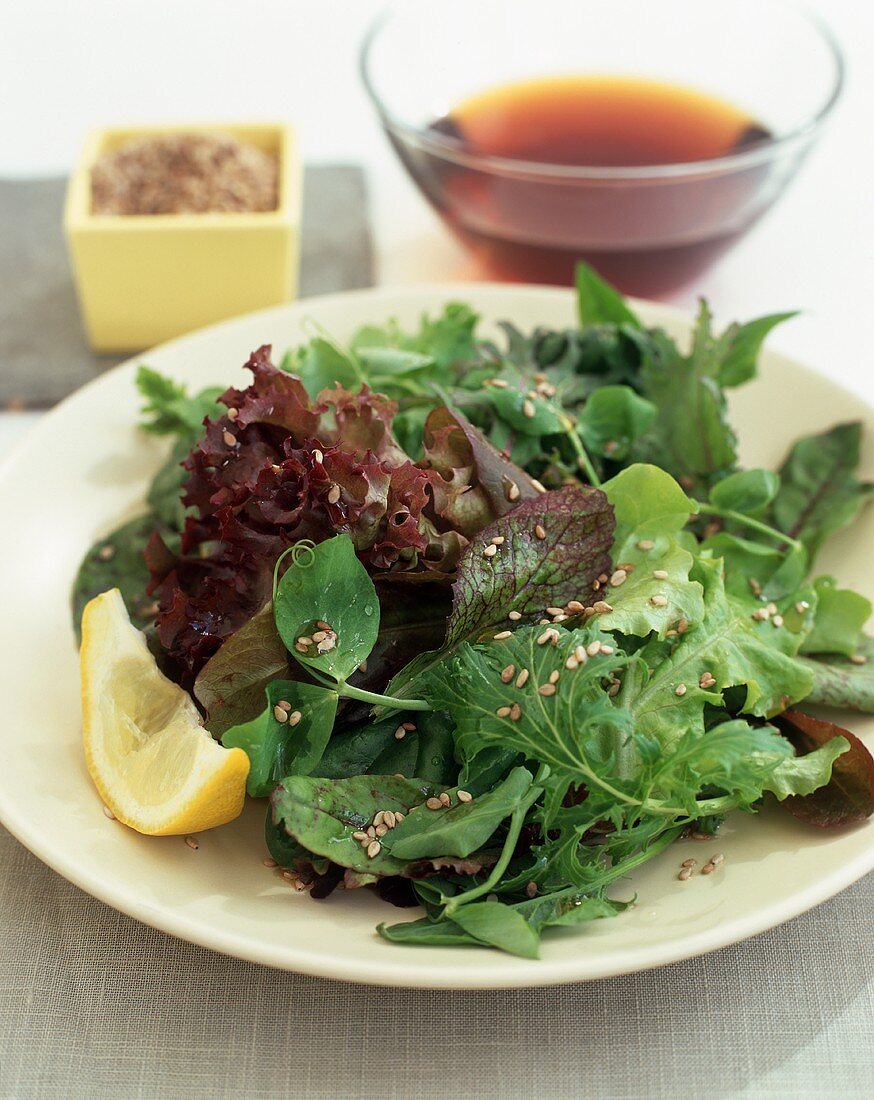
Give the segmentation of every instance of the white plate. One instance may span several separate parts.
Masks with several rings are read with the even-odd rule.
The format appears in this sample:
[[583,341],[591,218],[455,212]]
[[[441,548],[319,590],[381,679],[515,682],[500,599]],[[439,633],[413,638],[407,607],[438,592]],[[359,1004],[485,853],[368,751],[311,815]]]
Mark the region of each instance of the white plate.
[[[523,960],[485,949],[392,946],[375,935],[377,921],[406,919],[410,911],[394,910],[364,890],[318,902],[297,894],[263,866],[263,805],[252,805],[238,822],[202,835],[199,851],[190,850],[180,838],[147,839],[106,818],[84,767],[81,749],[76,653],[69,612],[69,591],[85,549],[138,506],[165,448],[136,430],[139,400],[133,384],[135,360],[89,384],[46,416],[0,470],[0,564],[4,597],[0,642],[0,690],[4,719],[0,727],[0,819],[38,857],[85,890],[131,916],[190,941],[253,961],[324,976],[380,984],[453,988],[539,985],[606,976],[656,966],[727,945],[783,922],[833,895],[874,867],[874,823],[841,831],[816,831],[779,810],[730,820],[715,843],[683,841],[626,880],[621,889],[638,895],[637,907],[616,918],[545,935],[540,961]],[[240,366],[254,347],[271,341],[279,352],[303,338],[302,322],[312,317],[342,340],[361,324],[395,316],[406,325],[451,298],[466,298],[491,322],[506,317],[521,326],[570,324],[574,299],[568,291],[493,284],[373,290],[314,299],[230,321],[160,347],[142,358],[155,368],[195,386],[246,383]],[[763,355],[761,379],[736,393],[732,410],[745,463],[774,465],[794,437],[848,418],[865,417],[871,439],[874,413],[840,387],[773,353]],[[874,508],[848,533],[834,540],[819,564],[874,596],[869,554],[874,523]],[[727,855],[724,868],[712,876],[677,882],[676,870],[685,856],[707,857],[718,849]],[[689,321],[666,308],[640,303],[643,320],[686,336]],[[874,721],[853,717],[852,728],[874,744]],[[874,472],[870,444],[864,461],[869,478]]]

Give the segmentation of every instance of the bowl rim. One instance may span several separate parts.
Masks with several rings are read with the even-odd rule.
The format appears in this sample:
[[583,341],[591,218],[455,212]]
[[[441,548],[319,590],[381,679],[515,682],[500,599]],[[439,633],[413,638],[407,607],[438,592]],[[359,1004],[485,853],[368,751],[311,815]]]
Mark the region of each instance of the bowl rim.
[[794,0],[769,0],[773,5],[789,10],[806,21],[819,36],[832,58],[835,68],[833,82],[829,92],[816,112],[803,123],[755,148],[705,160],[651,165],[607,166],[570,165],[531,161],[466,151],[461,140],[408,123],[388,108],[376,88],[371,65],[374,44],[383,30],[405,6],[399,0],[393,0],[369,25],[360,44],[358,58],[359,77],[386,130],[404,138],[408,144],[462,166],[481,170],[487,169],[498,175],[534,181],[657,181],[691,176],[720,174],[757,166],[771,160],[779,153],[810,141],[821,130],[841,96],[846,76],[846,62],[840,43],[827,21],[805,3]]

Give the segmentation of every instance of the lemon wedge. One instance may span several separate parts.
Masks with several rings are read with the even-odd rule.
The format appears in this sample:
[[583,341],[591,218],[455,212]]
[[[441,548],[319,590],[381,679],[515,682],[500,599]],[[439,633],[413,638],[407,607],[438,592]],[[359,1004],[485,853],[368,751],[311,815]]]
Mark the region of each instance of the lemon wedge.
[[84,749],[88,770],[104,801],[118,820],[142,833],[152,835],[187,834],[219,826],[236,818],[242,812],[249,757],[240,748],[224,749],[203,727],[199,713],[188,695],[160,672],[143,634],[132,625],[118,588],[94,597],[84,609],[80,656]]

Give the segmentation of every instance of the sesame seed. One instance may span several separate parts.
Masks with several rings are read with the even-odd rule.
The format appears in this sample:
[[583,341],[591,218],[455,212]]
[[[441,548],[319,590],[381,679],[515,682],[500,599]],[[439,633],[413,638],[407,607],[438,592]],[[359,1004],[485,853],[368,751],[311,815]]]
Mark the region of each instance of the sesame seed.
[[556,684],[559,680],[560,674],[558,670],[555,670],[550,673],[548,682],[552,684]]
[[545,683],[547,684],[540,685],[537,690],[539,695],[547,697],[554,695],[556,692],[556,688],[554,684],[550,683]]
[[330,636],[317,643],[316,647],[318,654],[323,654],[332,650],[336,647],[336,637]]
[[114,820],[116,819],[115,815],[109,806],[103,805],[103,812],[104,816],[110,820]]
[[408,721],[402,722],[402,727],[409,732],[415,731],[417,727],[414,722]]
[[313,457],[314,461],[321,464],[324,460],[324,456],[323,452],[319,449],[313,449]]
[[282,708],[277,705],[273,707],[273,714],[276,721],[280,723],[284,723],[288,721],[288,713]]
[[527,418],[534,418],[536,411],[534,405],[530,399],[526,398],[522,407],[523,415]]
[[581,613],[584,609],[584,604],[577,600],[570,600],[566,606],[568,611],[574,613]]
[[396,816],[394,812],[390,810],[386,810],[384,814],[383,823],[389,830],[395,827],[397,822]]
[[508,388],[508,383],[505,379],[499,378],[493,378],[486,380],[485,384],[495,388],[504,389]]
[[591,657],[598,655],[601,650],[601,642],[597,640],[589,643],[586,648],[587,655]]
[[237,440],[234,434],[227,430],[223,431],[223,440],[225,444],[229,447],[235,447],[237,443]]
[[850,662],[857,665],[863,665],[867,663],[867,656],[860,654],[854,654],[849,657]]
[[439,800],[441,804],[444,808],[451,806],[451,799],[450,795],[446,792],[442,792],[439,796]]
[[538,887],[536,882],[531,881],[526,884],[525,891],[527,898],[534,898],[538,891]]
[[715,866],[717,866],[721,864],[725,861],[725,857],[723,853],[717,853],[710,858],[710,863]]
[[499,707],[495,712],[497,717],[501,718],[508,717],[510,713],[511,707],[508,705]]
[[375,827],[375,830],[377,838],[381,838],[388,831],[388,827],[383,823],[382,823]]
[[619,692],[621,688],[620,682],[616,681],[611,684],[607,692],[609,697],[615,697]]
[[778,611],[777,605],[770,601],[767,605],[767,610],[770,615],[777,615]]
[[313,640],[310,636],[302,635],[297,638],[297,643],[305,646],[309,646],[313,644]]
[[771,621],[772,625],[776,628],[782,627],[784,622],[782,615],[778,614],[772,617]]
[[668,602],[667,597],[661,594],[656,594],[650,597],[650,603],[655,607],[666,607]]
[[574,652],[574,656],[580,664],[585,664],[587,660],[588,656],[586,648],[582,644],[575,646]]
[[228,420],[232,421],[232,422],[236,420],[239,414],[239,409],[232,407],[228,409],[226,415]]
[[612,574],[609,581],[610,585],[614,587],[617,587],[624,583],[627,578],[627,572],[621,569],[617,569]]
[[515,622],[521,620],[522,616],[520,612],[513,610],[508,613],[508,619]]
[[402,740],[406,736],[406,732],[403,726],[398,726],[394,733],[395,740]]
[[473,799],[472,794],[466,790],[460,788],[456,793],[459,802],[464,803],[470,803]]
[[757,596],[761,595],[762,587],[759,581],[755,577],[750,577],[748,580],[748,584],[753,594]]
[[313,641],[317,643],[324,640],[328,636],[326,631],[322,630],[318,630],[312,635]]
[[281,875],[282,879],[297,889],[300,885],[300,881],[297,875],[288,870],[284,870]]
[[613,609],[612,605],[604,601],[597,601],[593,604],[593,608],[596,614],[609,614]]
[[614,653],[614,647],[611,645],[603,643],[600,643],[600,647],[599,652],[604,655],[610,655]]
[[683,683],[679,683],[675,689],[675,694],[680,697],[684,696],[687,691],[687,686]]
[[[406,816],[403,812],[397,811],[394,816],[396,824],[400,824],[404,820]],[[405,778],[401,775],[398,775],[397,778]]]
[[564,613],[564,608],[554,607],[547,607],[546,612],[548,615],[553,616]]
[[654,549],[655,543],[651,540],[644,539],[637,542],[637,548],[642,551],[648,551]]
[[690,624],[687,619],[681,618],[678,622],[676,627],[678,634],[683,634],[688,628]]
[[605,572],[599,575],[598,580],[600,583],[604,584],[608,583],[608,576]]
[[693,858],[688,858],[682,862],[682,868],[691,868],[697,866],[697,860]]
[[271,468],[272,472],[276,475],[280,474],[282,471],[282,467],[277,464],[271,464]]
[[374,840],[367,846],[367,856],[372,859],[376,857],[381,852],[381,845],[378,840]]
[[111,560],[115,554],[115,548],[111,544],[103,545],[98,552],[98,557],[100,560],[105,562]]
[[359,830],[352,833],[352,838],[359,843],[365,841],[369,842],[370,838],[366,832]]
[[677,630],[672,628],[666,631],[666,638],[672,638],[677,636],[678,632]]
[[701,869],[701,873],[704,875],[708,875],[712,873],[716,869],[712,863],[706,863]]
[[544,540],[546,537],[546,530],[541,524],[537,524],[534,529],[534,533],[535,537],[539,540]]
[[550,625],[550,619],[548,618],[542,618],[538,620],[538,625]]
[[760,608],[753,612],[752,617],[754,620],[761,621],[766,621],[769,617],[769,615],[766,608]]
[[635,571],[636,567],[634,563],[625,562],[621,562],[617,564],[616,568],[625,570],[629,574]]
[[483,551],[483,557],[490,558],[495,556],[497,552],[497,546],[492,544],[488,544]]
[[801,615],[808,610],[810,606],[809,602],[802,600],[795,602],[795,608]]
[[442,808],[442,804],[439,798],[435,797],[429,797],[426,801],[425,805],[429,809],[434,810],[438,810]]
[[565,668],[568,670],[573,671],[578,669],[580,664],[578,660],[575,656],[571,655],[572,656],[568,657],[565,663]]
[[516,678],[515,684],[516,688],[522,688],[528,681],[530,674],[529,669],[525,668],[521,670]]
[[495,536],[491,539],[491,543],[496,546],[500,546],[504,544],[505,540],[505,536]]
[[371,839],[375,839],[376,835],[375,828],[373,825],[369,825],[365,831],[368,838]]
[[277,706],[286,711],[291,711],[291,704],[286,700],[282,699],[277,701],[276,706]]
[[190,835],[185,837],[185,844],[190,848],[195,851],[199,849],[199,844],[196,838]]
[[544,485],[537,479],[532,477],[530,480],[532,485],[538,493],[546,493],[546,489]]
[[509,664],[501,671],[500,678],[503,683],[509,683],[515,676],[515,664]]
[[299,641],[295,643],[295,651],[302,653],[308,653],[308,646]]
[[327,500],[329,504],[335,504],[340,500],[341,492],[340,486],[334,483],[329,490],[327,496]]
[[520,495],[520,490],[518,485],[514,482],[511,481],[505,485],[505,496],[508,502],[513,502],[519,499]]
[[661,569],[657,569],[652,572],[652,576],[656,579],[663,580],[667,580],[669,576],[668,571]]
[[692,872],[692,868],[685,867],[678,872],[677,878],[681,881],[687,881],[691,878]]
[[494,640],[505,640],[512,637],[512,631],[507,630],[496,633],[494,636]]
[[510,717],[512,721],[518,721],[521,717],[522,713],[522,709],[520,704],[516,701],[511,708]]
[[536,638],[536,644],[543,645],[550,641],[555,631],[551,629],[548,629]]
[[372,821],[372,825],[376,827],[382,824],[384,819],[385,811],[378,811],[375,815]]
[[271,857],[267,856],[262,860],[262,864],[265,868],[272,869],[278,867],[277,861]]

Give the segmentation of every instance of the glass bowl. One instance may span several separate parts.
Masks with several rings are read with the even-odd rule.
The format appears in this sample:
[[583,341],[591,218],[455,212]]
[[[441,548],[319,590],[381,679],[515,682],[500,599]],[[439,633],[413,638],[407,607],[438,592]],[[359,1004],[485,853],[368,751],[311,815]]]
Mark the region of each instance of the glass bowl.
[[[421,191],[475,257],[484,277],[569,285],[576,260],[583,257],[626,293],[657,297],[690,283],[764,214],[790,181],[816,140],[839,95],[843,76],[843,56],[827,28],[800,7],[780,0],[610,0],[445,0],[440,4],[404,0],[378,19],[364,39],[361,56],[362,78],[394,149]],[[646,79],[709,94],[739,109],[754,126],[724,155],[677,163],[604,164],[560,163],[497,155],[471,143],[451,115],[454,108],[494,89],[531,80],[578,76]]]

